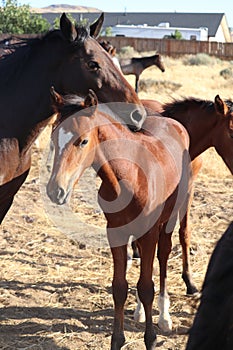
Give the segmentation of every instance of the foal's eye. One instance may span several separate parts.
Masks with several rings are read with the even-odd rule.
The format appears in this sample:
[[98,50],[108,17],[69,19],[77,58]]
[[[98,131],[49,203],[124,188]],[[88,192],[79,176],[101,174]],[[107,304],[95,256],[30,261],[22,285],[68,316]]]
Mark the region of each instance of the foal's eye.
[[78,140],[78,141],[74,143],[74,145],[81,148],[85,147],[86,144],[87,146],[88,140],[89,139],[84,139],[82,140]]
[[89,61],[87,64],[89,69],[95,71],[99,70],[100,68],[99,64],[97,63],[99,62],[93,61]]

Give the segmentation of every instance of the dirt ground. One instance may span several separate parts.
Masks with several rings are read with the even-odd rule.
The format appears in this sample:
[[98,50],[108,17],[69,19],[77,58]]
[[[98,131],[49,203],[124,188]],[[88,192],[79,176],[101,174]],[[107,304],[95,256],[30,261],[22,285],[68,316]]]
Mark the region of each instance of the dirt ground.
[[[113,303],[111,294],[112,262],[109,248],[87,247],[83,243],[59,230],[47,215],[40,191],[41,178],[40,173],[43,150],[34,147],[32,168],[27,180],[20,190],[1,227],[0,254],[0,350],[64,350],[109,349],[113,318]],[[209,257],[216,243],[232,220],[233,198],[232,176],[214,149],[209,149],[203,156],[204,163],[195,185],[195,194],[191,214],[192,240],[192,265],[194,281],[200,290]],[[163,74],[153,67],[143,73],[142,79],[148,79],[152,77],[160,82],[157,89],[139,93],[141,98],[152,98],[165,102],[172,97],[191,96],[213,99],[217,93],[224,98],[230,98],[232,80],[228,81],[218,75],[220,70],[229,67],[230,62],[217,62],[210,67],[195,67],[184,66],[181,60],[167,59],[165,61],[167,68]],[[156,300],[159,294],[155,293],[153,317],[158,337],[157,348],[161,350],[184,350],[187,339],[187,333],[192,323],[198,302],[195,298],[185,295],[185,287],[181,277],[181,250],[176,229],[173,235],[173,249],[169,260],[168,279],[168,288],[171,300],[170,311],[173,322],[173,332],[169,335],[163,335],[157,326],[158,313]],[[143,338],[144,325],[136,323],[133,318],[135,306],[135,287],[139,273],[139,266],[134,260],[132,267],[128,272],[129,290],[125,311],[125,331],[127,342],[123,349],[144,349]],[[97,209],[93,210],[90,204],[90,198],[84,192],[77,202],[77,210],[81,216],[93,218],[95,225],[103,227],[104,223],[102,215]],[[154,284],[158,286],[158,273]],[[133,76],[127,78],[134,84]],[[78,225],[77,232],[81,230]]]

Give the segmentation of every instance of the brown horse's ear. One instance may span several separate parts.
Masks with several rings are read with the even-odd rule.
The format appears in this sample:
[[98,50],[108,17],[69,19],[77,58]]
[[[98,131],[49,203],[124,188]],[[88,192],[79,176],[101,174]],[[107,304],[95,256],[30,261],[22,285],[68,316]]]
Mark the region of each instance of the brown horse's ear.
[[84,106],[85,108],[94,107],[91,112],[94,113],[94,112],[96,108],[98,103],[98,99],[96,95],[93,90],[89,89],[88,95],[85,98],[84,102]]
[[215,98],[215,106],[216,112],[223,116],[226,116],[228,112],[228,108],[225,102],[221,99],[219,95],[216,95]]
[[90,36],[96,39],[99,35],[103,24],[104,18],[104,13],[102,13],[98,19],[93,23],[90,26]]
[[63,105],[63,99],[61,95],[56,92],[53,86],[50,88],[50,92],[52,100],[53,107],[55,110],[55,112],[58,112],[59,108],[59,106]]
[[60,19],[60,28],[63,35],[67,40],[71,42],[75,40],[77,36],[77,33],[75,27],[66,15],[67,14],[63,13]]

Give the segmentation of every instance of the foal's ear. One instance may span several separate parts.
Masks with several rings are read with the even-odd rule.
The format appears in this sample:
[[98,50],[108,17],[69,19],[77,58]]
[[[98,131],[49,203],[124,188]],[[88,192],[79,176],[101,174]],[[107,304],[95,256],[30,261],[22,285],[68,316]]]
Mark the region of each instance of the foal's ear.
[[219,95],[216,95],[215,98],[215,106],[216,112],[222,115],[222,116],[226,116],[228,112],[228,107],[225,102],[221,99]]
[[60,29],[62,33],[67,40],[71,42],[75,40],[77,36],[77,32],[74,25],[72,23],[66,15],[67,14],[63,13],[60,19]]
[[93,23],[90,26],[90,36],[96,39],[99,35],[103,24],[104,18],[104,13],[102,13],[98,19]]
[[53,86],[50,88],[50,92],[51,96],[54,109],[58,110],[58,107],[63,104],[63,99],[61,95],[56,92]]
[[89,89],[88,95],[85,98],[84,102],[84,106],[85,108],[89,108],[92,107],[92,112],[93,114],[96,109],[98,103],[98,99],[96,95],[93,90]]

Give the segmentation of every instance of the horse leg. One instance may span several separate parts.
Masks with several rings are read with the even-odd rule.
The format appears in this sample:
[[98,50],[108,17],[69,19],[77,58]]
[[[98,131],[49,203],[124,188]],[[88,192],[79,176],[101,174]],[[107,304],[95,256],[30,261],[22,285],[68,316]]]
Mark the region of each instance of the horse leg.
[[136,241],[134,239],[131,244],[132,249],[133,253],[133,258],[135,259],[139,259],[140,257],[139,251],[137,245]]
[[135,92],[138,93],[138,89],[139,77],[138,75],[135,75],[136,79],[135,77]]
[[169,313],[169,309],[170,303],[169,296],[167,292],[166,282],[167,278],[167,262],[171,251],[172,243],[171,239],[172,235],[172,232],[168,233],[166,231],[166,224],[163,224],[161,228],[158,245],[158,249],[157,254],[159,263],[160,271],[160,290],[158,300],[159,316],[158,325],[161,330],[165,332],[170,332],[172,329],[172,321]]
[[[182,277],[186,285],[187,290],[187,294],[194,294],[198,292],[198,291],[192,280],[192,277],[190,265],[190,245],[191,231],[189,227],[189,220],[190,210],[193,198],[194,191],[192,187],[187,206],[183,212],[185,214],[180,214],[180,223],[179,236],[180,242],[182,249],[182,262],[183,268],[182,273]],[[197,157],[191,163],[192,167],[192,171],[193,179],[196,179],[198,173],[201,167],[202,163],[201,157]]]
[[14,196],[18,191],[21,186],[24,182],[29,172],[29,168],[28,170],[24,172],[24,173],[5,184],[0,186],[0,225],[11,206],[13,202]]
[[154,296],[154,283],[152,279],[153,267],[154,256],[155,252],[156,244],[158,240],[158,227],[153,228],[146,234],[138,240],[138,245],[140,253],[141,259],[141,265],[139,281],[138,280],[137,287],[138,295],[143,305],[145,312],[145,319],[146,325],[144,337],[145,344],[147,350],[151,350],[155,349],[156,343],[156,333],[152,321],[152,308]]
[[191,233],[189,229],[189,211],[188,211],[183,218],[180,223],[179,235],[180,243],[182,247],[182,264],[183,268],[182,273],[182,278],[184,281],[186,285],[187,290],[187,294],[191,294],[190,295],[194,294],[198,292],[198,290],[192,280],[192,276],[190,264],[190,239]]
[[111,342],[111,350],[119,350],[123,346],[125,342],[124,329],[124,305],[127,297],[128,289],[128,284],[126,280],[127,256],[127,245],[123,246],[111,248],[113,259],[114,268],[114,272],[112,284],[112,289],[114,304],[114,321],[113,332]]

